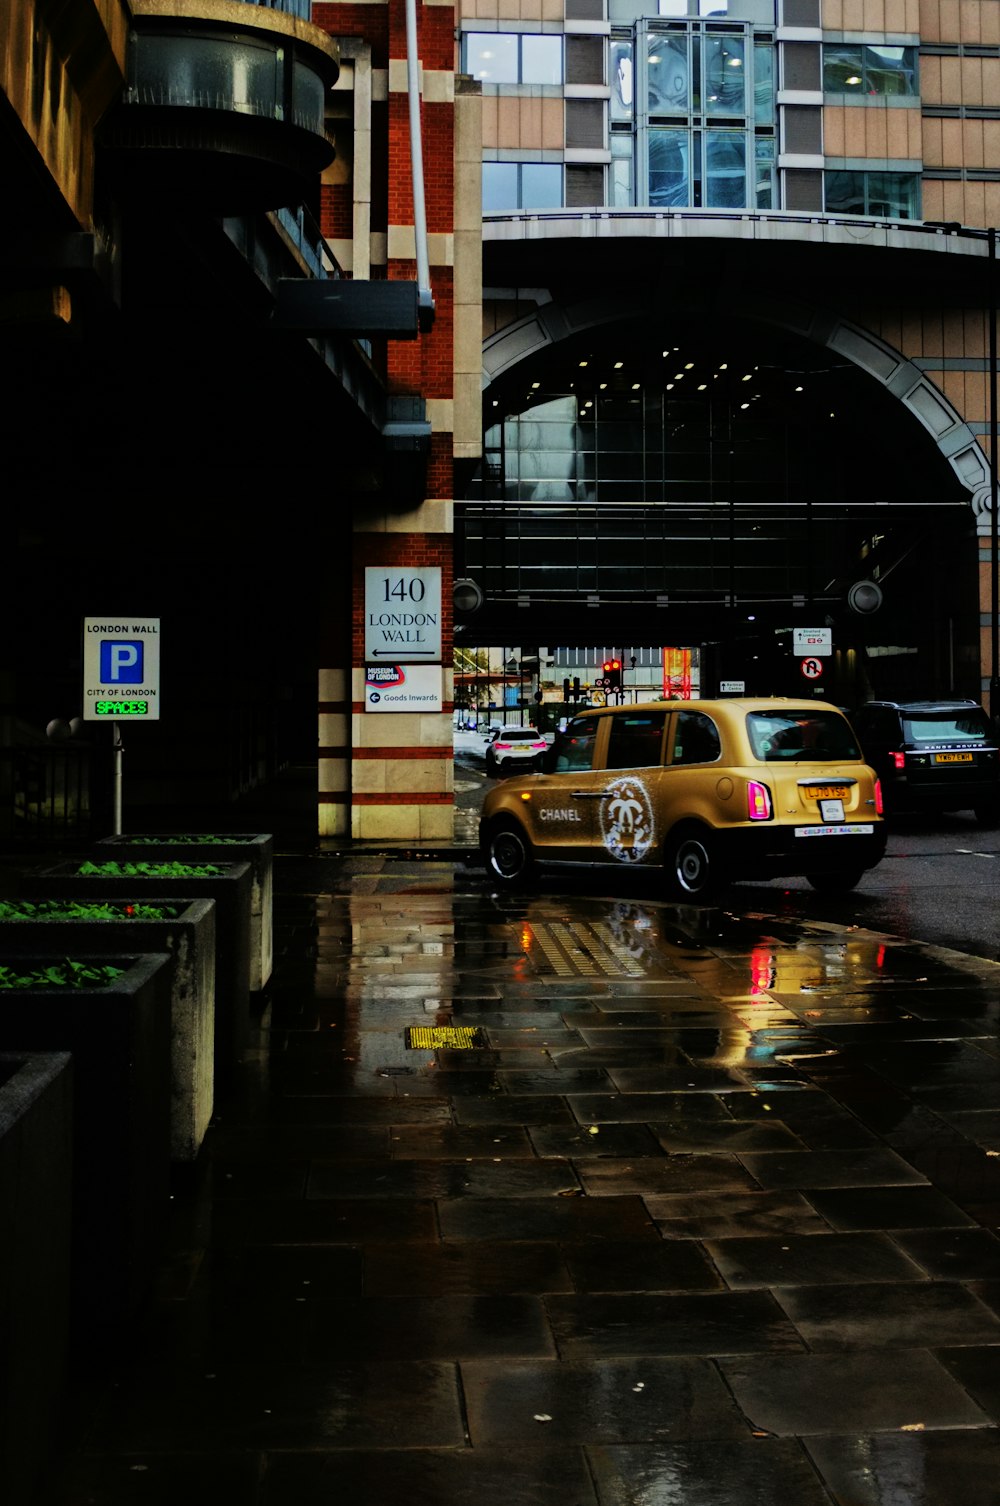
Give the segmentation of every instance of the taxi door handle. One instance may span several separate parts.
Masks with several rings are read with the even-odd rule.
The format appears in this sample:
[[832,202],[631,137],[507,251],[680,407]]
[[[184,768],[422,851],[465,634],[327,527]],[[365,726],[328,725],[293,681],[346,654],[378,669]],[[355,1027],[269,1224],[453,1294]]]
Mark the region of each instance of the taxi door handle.
[[611,797],[611,792],[604,790],[599,791],[575,790],[570,792],[573,798],[592,799],[606,799]]

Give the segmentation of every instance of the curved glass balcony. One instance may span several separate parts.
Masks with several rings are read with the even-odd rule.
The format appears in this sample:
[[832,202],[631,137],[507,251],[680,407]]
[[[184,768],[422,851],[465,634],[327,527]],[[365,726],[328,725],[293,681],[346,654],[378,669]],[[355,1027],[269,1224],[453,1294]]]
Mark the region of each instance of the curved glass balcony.
[[324,124],[326,94],[339,73],[339,51],[326,35],[288,11],[235,0],[177,0],[175,15],[144,13],[142,0],[135,0],[123,101],[102,124],[101,143],[112,166],[152,192],[170,190],[225,214],[293,204],[335,155]]

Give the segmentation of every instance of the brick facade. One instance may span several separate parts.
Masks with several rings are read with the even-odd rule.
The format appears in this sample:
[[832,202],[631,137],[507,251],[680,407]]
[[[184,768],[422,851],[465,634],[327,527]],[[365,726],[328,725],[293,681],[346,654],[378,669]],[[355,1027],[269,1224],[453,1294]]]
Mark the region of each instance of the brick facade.
[[[328,601],[327,667],[320,672],[320,835],[395,839],[451,837],[453,802],[451,744],[452,678],[452,563],[451,506],[454,493],[454,438],[446,423],[455,395],[453,230],[455,226],[454,10],[448,5],[417,6],[417,28],[422,85],[421,128],[429,277],[435,309],[432,327],[413,340],[391,340],[373,349],[393,398],[423,398],[432,424],[423,483],[423,501],[409,497],[402,512],[388,482],[374,495],[354,500],[350,592]],[[354,112],[354,170],[348,181],[325,186],[321,205],[323,234],[344,243],[353,237],[354,266],[362,260],[373,278],[417,279],[406,62],[406,12],[403,0],[382,4],[333,4],[320,2],[313,7],[314,22],[340,39],[349,54],[349,36],[362,37],[368,49],[371,107],[367,123]],[[372,565],[441,568],[442,711],[365,716],[365,568]],[[361,129],[368,130],[364,219],[357,212],[362,193],[359,171]],[[359,222],[367,224],[370,241],[359,260],[356,243]]]

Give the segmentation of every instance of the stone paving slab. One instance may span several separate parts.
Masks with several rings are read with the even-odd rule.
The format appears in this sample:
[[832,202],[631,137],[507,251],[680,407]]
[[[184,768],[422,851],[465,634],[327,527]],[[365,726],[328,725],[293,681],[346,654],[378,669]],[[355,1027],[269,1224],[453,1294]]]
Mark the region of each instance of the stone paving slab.
[[[686,916],[653,900],[492,893],[479,870],[453,859],[358,855],[276,865],[275,964],[240,1081],[218,1106],[199,1163],[177,1182],[156,1296],[118,1353],[88,1359],[74,1383],[64,1451],[37,1506],[326,1506],[329,1501],[424,1506],[756,1506],[996,1506],[1000,1395],[1000,1066],[996,967],[863,930],[764,914]],[[411,1030],[475,1027],[448,1045],[415,1048]]]

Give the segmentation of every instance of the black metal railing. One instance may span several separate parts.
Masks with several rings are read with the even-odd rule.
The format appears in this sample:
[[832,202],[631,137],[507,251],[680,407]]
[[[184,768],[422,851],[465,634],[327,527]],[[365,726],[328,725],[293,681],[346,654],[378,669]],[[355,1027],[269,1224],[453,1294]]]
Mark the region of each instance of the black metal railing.
[[0,842],[7,846],[66,842],[89,834],[91,822],[91,773],[93,749],[88,744],[60,744],[0,748]]

